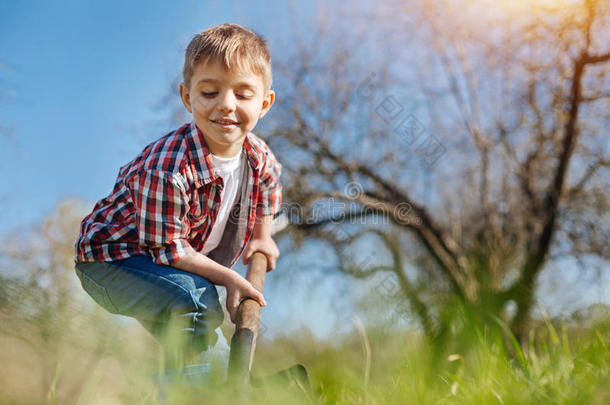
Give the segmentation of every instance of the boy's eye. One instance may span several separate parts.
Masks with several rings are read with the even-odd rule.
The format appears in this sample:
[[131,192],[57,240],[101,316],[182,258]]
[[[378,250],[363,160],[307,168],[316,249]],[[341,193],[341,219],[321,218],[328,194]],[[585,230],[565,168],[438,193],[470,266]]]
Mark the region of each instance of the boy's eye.
[[[253,94],[247,92],[245,93],[236,93],[235,96],[240,99],[248,99],[252,98]],[[203,91],[201,92],[202,96],[203,96],[207,98],[212,98],[214,97],[219,93],[215,91],[209,92],[205,92]]]

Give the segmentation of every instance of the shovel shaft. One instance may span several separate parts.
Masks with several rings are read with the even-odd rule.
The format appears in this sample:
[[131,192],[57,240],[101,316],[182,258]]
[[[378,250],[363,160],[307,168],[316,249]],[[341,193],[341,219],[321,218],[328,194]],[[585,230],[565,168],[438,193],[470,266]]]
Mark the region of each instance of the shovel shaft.
[[[258,331],[260,322],[260,305],[253,299],[250,298],[243,300],[238,308],[236,320],[236,329],[245,328],[252,330],[256,335]],[[262,294],[264,291],[265,278],[267,270],[267,259],[265,255],[257,251],[250,259],[248,269],[246,274],[246,278],[253,286],[257,290]]]
[[[228,370],[229,376],[235,383],[247,384],[249,380],[249,374],[253,359],[260,322],[260,314],[261,310],[260,305],[253,299],[249,298],[242,301],[239,306],[237,311],[235,332],[231,341],[231,347]],[[259,292],[263,293],[266,273],[267,271],[267,259],[265,255],[259,252],[255,252],[250,259],[246,278]]]

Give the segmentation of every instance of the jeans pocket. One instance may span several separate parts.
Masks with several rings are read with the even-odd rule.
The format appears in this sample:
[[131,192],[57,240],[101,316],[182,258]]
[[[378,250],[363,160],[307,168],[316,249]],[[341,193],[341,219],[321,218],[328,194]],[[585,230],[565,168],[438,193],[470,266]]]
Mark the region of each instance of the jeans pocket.
[[77,274],[80,278],[83,289],[93,298],[95,302],[101,306],[109,312],[113,314],[118,314],[118,310],[112,302],[108,293],[107,289],[85,273],[76,268]]

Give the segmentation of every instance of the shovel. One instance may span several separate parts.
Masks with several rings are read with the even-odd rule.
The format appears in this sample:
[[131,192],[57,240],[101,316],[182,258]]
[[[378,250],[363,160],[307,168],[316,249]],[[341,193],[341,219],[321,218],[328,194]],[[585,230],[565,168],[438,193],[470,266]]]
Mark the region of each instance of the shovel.
[[[242,301],[237,310],[235,331],[231,340],[228,370],[229,383],[236,388],[248,388],[248,386],[259,387],[263,386],[266,380],[275,381],[284,381],[288,383],[293,383],[308,396],[312,393],[307,371],[301,363],[264,378],[256,378],[251,376],[250,371],[252,366],[260,322],[261,306],[253,299],[249,298]],[[263,293],[268,260],[264,254],[257,252],[250,257],[246,278],[259,292]]]

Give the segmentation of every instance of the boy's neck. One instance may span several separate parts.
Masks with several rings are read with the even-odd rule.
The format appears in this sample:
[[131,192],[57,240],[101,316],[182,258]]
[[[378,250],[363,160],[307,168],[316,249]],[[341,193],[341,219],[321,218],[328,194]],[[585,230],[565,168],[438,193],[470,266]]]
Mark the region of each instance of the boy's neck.
[[232,158],[238,155],[242,149],[245,137],[241,142],[228,145],[217,144],[212,142],[208,139],[205,139],[209,152],[215,156],[223,158]]
[[210,149],[210,153],[215,156],[217,157],[224,158],[233,158],[237,156],[240,152],[241,150],[241,146],[236,149],[232,149],[228,150],[227,149],[219,151],[214,151],[211,147]]

